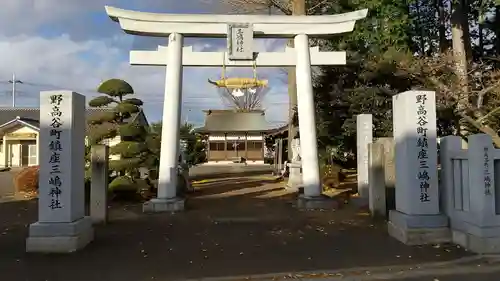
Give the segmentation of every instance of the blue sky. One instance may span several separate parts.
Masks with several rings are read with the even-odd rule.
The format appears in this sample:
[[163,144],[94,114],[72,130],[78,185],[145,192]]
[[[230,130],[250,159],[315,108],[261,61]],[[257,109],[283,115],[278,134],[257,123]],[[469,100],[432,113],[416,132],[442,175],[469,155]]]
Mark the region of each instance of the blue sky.
[[[228,8],[215,4],[221,1],[208,0],[36,0],[2,0],[2,8],[0,14],[0,106],[11,106],[11,85],[7,82],[14,74],[25,83],[17,86],[16,106],[38,106],[40,90],[66,89],[82,93],[90,98],[96,95],[94,90],[102,81],[112,78],[120,78],[129,82],[134,88],[137,94],[145,103],[145,110],[150,121],[161,120],[164,86],[165,67],[152,67],[130,66],[128,62],[129,50],[152,50],[161,44],[166,44],[166,39],[139,37],[125,34],[118,25],[107,17],[104,9],[105,5],[148,12],[187,13],[220,13]],[[220,77],[220,68],[184,68],[183,119],[201,125],[203,120],[202,110],[224,108],[216,89],[206,82],[208,78],[215,79]],[[284,123],[286,119],[288,106],[286,75],[281,69],[258,69],[259,75],[270,80],[271,88],[264,101],[268,122],[277,126]],[[184,45],[193,45],[196,50],[203,51],[220,50],[224,49],[225,40],[215,39],[187,39]],[[284,49],[284,40],[257,40],[254,46],[260,51],[270,51]],[[251,75],[251,69],[238,69],[230,70],[230,75]]]

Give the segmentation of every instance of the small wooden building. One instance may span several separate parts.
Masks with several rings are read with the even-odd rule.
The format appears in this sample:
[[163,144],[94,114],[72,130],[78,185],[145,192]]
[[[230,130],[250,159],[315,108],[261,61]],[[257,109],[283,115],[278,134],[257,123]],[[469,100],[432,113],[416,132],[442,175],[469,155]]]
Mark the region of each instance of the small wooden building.
[[264,164],[265,150],[265,135],[274,130],[269,125],[265,118],[265,114],[263,110],[242,111],[228,110],[206,110],[205,123],[203,127],[196,129],[197,132],[206,136],[207,142],[207,161],[210,163],[228,163],[244,161],[247,163]]

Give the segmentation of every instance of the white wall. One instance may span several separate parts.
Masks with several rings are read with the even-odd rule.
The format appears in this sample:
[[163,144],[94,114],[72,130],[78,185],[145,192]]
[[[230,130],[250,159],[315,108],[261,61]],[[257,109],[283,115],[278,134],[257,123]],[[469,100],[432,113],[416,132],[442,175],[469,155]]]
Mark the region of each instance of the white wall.
[[29,127],[25,126],[20,126],[7,132],[6,135],[2,137],[2,142],[7,141],[8,146],[2,144],[0,147],[0,167],[4,167],[8,164],[9,160],[5,158],[10,156],[8,154],[11,150],[12,157],[12,161],[11,166],[19,166],[21,163],[21,146],[20,141],[22,140],[7,136],[10,134],[34,134],[38,135],[38,131]]

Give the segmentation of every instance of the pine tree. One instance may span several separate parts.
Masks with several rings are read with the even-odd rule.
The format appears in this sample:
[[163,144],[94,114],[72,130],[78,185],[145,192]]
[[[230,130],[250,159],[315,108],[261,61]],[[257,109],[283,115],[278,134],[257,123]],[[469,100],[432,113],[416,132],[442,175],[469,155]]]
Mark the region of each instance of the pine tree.
[[205,146],[202,139],[200,135],[194,133],[194,128],[193,124],[185,123],[181,126],[180,133],[181,139],[186,141],[187,145],[186,150],[186,161],[189,166],[198,165],[196,164],[202,163],[206,161]]
[[139,170],[148,160],[152,156],[146,143],[148,132],[146,127],[138,123],[135,117],[142,109],[143,102],[139,99],[135,98],[124,98],[135,93],[131,85],[124,81],[119,79],[111,79],[104,82],[98,87],[97,91],[103,95],[96,97],[89,102],[89,106],[95,108],[110,108],[94,115],[88,120],[89,126],[89,142],[91,145],[101,143],[105,140],[120,137],[120,142],[110,148],[110,155],[117,155],[119,159],[110,161],[109,164],[110,171],[114,172],[117,176],[109,185],[110,191],[136,191],[140,188],[138,184],[140,176]]
[[[180,128],[180,139],[186,142],[187,145],[186,150],[186,161],[189,166],[193,166],[206,161],[205,149],[205,145],[203,142],[202,137],[194,132],[194,128],[193,124],[188,123],[184,123]],[[152,124],[152,132],[151,143],[150,147],[156,151],[155,153],[157,156],[158,162],[159,160],[160,147],[161,141],[161,136],[162,124],[163,123],[160,122]]]

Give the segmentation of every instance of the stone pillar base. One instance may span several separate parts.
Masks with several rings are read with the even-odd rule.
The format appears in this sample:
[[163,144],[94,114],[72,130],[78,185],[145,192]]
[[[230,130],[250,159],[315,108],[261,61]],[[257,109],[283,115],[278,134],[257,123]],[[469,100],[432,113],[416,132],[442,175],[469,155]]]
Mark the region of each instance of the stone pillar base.
[[77,251],[83,248],[91,242],[94,238],[94,232],[92,226],[92,221],[90,217],[81,218],[83,219],[68,223],[42,223],[38,222],[34,223],[29,226],[29,236],[26,240],[26,252],[53,253],[69,253]]
[[310,210],[316,210],[320,209],[327,210],[333,210],[338,209],[339,205],[339,203],[335,200],[327,196],[322,195],[315,197],[311,197],[305,196],[302,194],[300,194],[297,203],[297,208],[301,209]]
[[437,244],[451,242],[451,233],[448,224],[448,217],[443,215],[410,215],[394,210],[389,211],[388,231],[389,235],[407,245],[414,245]]
[[470,233],[464,232],[457,230],[452,230],[452,239],[453,243],[457,244],[463,247],[468,250],[478,254],[500,254],[500,236],[490,237],[484,237],[475,235]]
[[285,187],[288,189],[294,190],[298,190],[302,185],[302,181],[301,164],[300,162],[296,163],[288,163],[287,165],[289,168],[289,172],[288,181]]
[[177,197],[175,198],[171,198],[167,199],[161,198],[155,198],[143,204],[143,212],[145,213],[160,212],[172,212],[183,211],[185,207],[185,200],[186,199]]
[[500,226],[498,225],[479,226],[466,221],[452,220],[451,219],[452,239],[453,243],[460,245],[466,249],[479,254],[500,254]]

